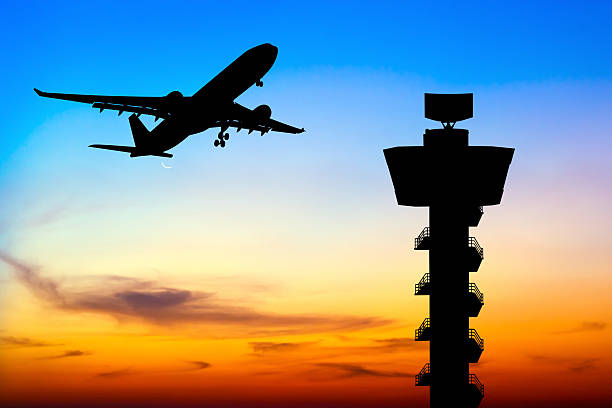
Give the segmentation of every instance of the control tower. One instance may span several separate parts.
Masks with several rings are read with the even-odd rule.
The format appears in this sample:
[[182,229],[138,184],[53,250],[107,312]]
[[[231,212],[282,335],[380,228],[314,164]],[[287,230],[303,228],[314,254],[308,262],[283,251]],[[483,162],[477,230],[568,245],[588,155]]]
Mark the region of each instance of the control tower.
[[429,207],[429,223],[415,240],[415,250],[429,250],[429,270],[415,286],[415,295],[429,295],[429,315],[415,332],[415,341],[430,341],[430,359],[416,376],[416,386],[430,386],[430,407],[435,408],[447,407],[450,400],[454,406],[477,407],[484,396],[484,385],[469,370],[469,363],[477,363],[484,348],[484,341],[475,329],[470,327],[470,317],[477,317],[484,303],[484,297],[475,283],[470,283],[470,272],[477,272],[484,257],[484,251],[475,238],[470,236],[470,227],[477,227],[483,214],[483,206],[500,204],[508,170],[515,149],[489,146],[469,146],[467,129],[455,129],[455,123],[473,117],[473,94],[464,94],[425,94],[425,117],[442,123],[442,129],[427,129],[423,137],[423,146],[402,146],[385,149],[384,153],[399,206]]

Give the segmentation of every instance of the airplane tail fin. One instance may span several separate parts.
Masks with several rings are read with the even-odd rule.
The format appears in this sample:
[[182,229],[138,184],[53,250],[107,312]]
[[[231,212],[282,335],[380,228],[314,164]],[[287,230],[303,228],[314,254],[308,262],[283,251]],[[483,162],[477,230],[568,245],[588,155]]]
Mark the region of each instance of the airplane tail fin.
[[135,113],[129,116],[129,121],[135,145],[138,148],[145,148],[151,144],[151,138],[149,130],[145,126],[141,121]]
[[130,157],[151,156],[155,156],[171,158],[173,155],[165,152],[155,146],[153,142],[151,133],[140,120],[136,114],[132,114],[129,118],[129,121],[133,137],[135,146],[124,146],[114,145],[98,144],[90,145],[89,147],[101,149],[117,151],[130,153]]

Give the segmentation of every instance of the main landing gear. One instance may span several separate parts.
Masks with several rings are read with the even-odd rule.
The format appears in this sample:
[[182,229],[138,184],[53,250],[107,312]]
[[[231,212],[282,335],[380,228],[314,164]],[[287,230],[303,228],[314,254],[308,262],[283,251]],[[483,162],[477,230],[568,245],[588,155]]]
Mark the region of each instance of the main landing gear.
[[216,147],[221,146],[222,148],[225,147],[226,142],[229,138],[229,133],[224,133],[222,130],[220,133],[219,131],[218,137],[214,142],[214,146]]
[[259,79],[256,83],[256,86],[259,87],[263,87],[263,82],[260,80]]

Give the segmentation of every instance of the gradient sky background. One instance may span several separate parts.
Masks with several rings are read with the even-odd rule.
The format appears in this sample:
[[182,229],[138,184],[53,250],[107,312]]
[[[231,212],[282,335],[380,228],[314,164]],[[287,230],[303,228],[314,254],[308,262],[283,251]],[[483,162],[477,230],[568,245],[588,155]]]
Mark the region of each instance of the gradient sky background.
[[[413,296],[413,286],[427,270],[427,255],[411,251],[413,239],[427,223],[427,209],[397,207],[382,148],[421,144],[424,128],[439,126],[423,118],[423,92],[475,92],[475,118],[464,122],[473,144],[516,147],[501,206],[489,207],[474,234],[485,249],[485,262],[472,278],[485,294],[485,308],[472,323],[487,343],[480,363],[472,368],[487,388],[482,407],[609,407],[612,403],[612,250],[612,171],[610,129],[612,106],[612,5],[608,2],[416,2],[217,2],[24,2],[4,4],[0,19],[3,86],[0,157],[0,397],[2,406],[211,406],[426,407],[429,390],[415,387],[413,376],[428,359],[426,345],[412,341],[414,330],[428,313],[426,298]],[[262,88],[251,88],[237,100],[250,107],[269,103],[276,119],[308,129],[306,134],[233,135],[224,151],[213,147],[215,129],[191,137],[173,150],[174,159],[141,158],[86,148],[91,143],[131,144],[128,116],[97,112],[86,105],[38,98],[31,88],[61,92],[163,96],[174,89],[190,96],[246,49],[266,41],[279,47],[279,55]]]

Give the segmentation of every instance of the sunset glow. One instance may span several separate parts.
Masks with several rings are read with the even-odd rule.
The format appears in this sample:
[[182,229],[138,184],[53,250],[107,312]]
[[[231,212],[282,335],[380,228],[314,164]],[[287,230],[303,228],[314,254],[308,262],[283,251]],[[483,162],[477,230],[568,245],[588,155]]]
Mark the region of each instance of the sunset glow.
[[[398,207],[382,151],[386,147],[422,144],[423,130],[440,126],[423,118],[423,92],[474,92],[474,118],[460,124],[470,130],[470,144],[515,147],[501,206],[487,207],[478,228],[471,230],[486,251],[480,270],[470,276],[486,296],[481,316],[471,322],[485,340],[485,353],[472,369],[486,386],[482,407],[608,407],[612,405],[612,214],[612,170],[609,116],[612,111],[612,7],[603,1],[585,5],[548,2],[509,4],[470,3],[460,6],[403,2],[278,4],[255,2],[208,3],[66,2],[6,5],[1,17],[4,86],[0,177],[0,405],[10,407],[427,407],[428,388],[415,386],[414,376],[428,360],[427,343],[414,341],[414,330],[427,315],[427,299],[414,295],[414,285],[427,270],[427,254],[412,250],[414,238],[428,222],[426,208]],[[233,133],[224,151],[213,147],[216,130],[194,135],[171,151],[175,158],[136,157],[87,148],[92,143],[132,144],[127,118],[74,103],[39,98],[32,90],[160,97],[175,89],[190,96],[246,49],[269,41],[280,50],[263,88],[251,88],[236,100],[248,106],[269,103],[274,118],[307,128],[302,135]],[[156,123],[142,116],[149,130]]]

